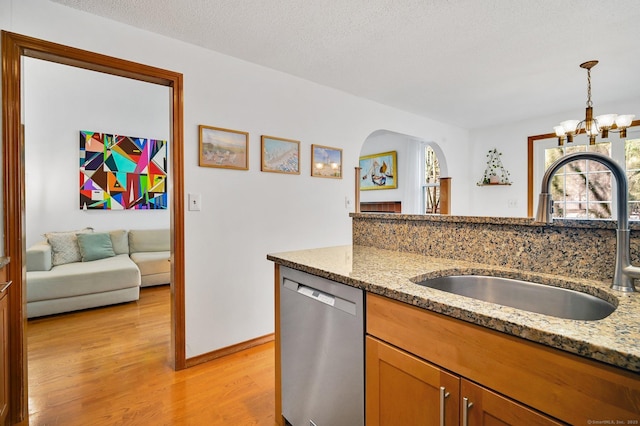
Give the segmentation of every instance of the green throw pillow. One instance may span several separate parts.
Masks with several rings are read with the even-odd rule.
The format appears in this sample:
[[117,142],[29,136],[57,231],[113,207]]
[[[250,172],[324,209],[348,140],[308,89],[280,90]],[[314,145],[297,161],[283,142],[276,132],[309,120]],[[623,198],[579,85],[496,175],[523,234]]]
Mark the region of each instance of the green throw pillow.
[[76,234],[83,263],[84,262],[92,261],[115,256],[110,234],[108,233],[88,233],[80,234]]

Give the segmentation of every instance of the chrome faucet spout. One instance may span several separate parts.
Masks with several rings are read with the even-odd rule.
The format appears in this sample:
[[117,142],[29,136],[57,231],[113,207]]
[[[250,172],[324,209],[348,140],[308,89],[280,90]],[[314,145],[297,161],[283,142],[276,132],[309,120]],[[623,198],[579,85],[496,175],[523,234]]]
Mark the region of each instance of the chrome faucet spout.
[[630,260],[630,247],[628,209],[628,182],[624,170],[613,160],[609,157],[598,153],[590,152],[579,152],[564,156],[555,161],[546,171],[543,178],[536,217],[536,222],[552,223],[552,207],[553,201],[549,191],[551,178],[563,166],[573,161],[580,160],[593,160],[608,168],[615,178],[617,191],[617,222],[616,245],[616,255],[613,282],[611,288],[624,292],[635,292],[634,278],[640,278],[640,267],[632,266]]

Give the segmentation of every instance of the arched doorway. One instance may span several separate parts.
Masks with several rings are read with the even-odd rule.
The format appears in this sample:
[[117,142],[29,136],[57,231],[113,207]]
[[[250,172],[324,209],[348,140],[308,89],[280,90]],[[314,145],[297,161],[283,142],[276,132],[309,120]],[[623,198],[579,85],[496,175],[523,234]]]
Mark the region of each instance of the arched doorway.
[[426,148],[430,148],[438,159],[439,171],[438,193],[440,198],[439,205],[439,214],[450,214],[450,182],[447,161],[443,151],[438,144],[427,139],[387,130],[381,129],[373,132],[364,140],[360,153],[361,157],[384,152],[396,152],[398,170],[396,170],[398,183],[397,188],[380,191],[363,191],[360,195],[360,204],[369,203],[373,205],[385,203],[399,203],[402,210],[395,213],[412,214],[425,214],[427,202],[426,153]]

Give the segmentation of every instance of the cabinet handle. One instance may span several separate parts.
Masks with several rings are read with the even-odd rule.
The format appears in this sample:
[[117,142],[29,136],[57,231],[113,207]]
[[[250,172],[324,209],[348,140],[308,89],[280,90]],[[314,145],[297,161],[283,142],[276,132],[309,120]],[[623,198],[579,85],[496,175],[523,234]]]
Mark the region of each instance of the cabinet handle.
[[446,391],[445,387],[441,386],[440,389],[440,426],[445,426],[445,400],[448,396],[449,398],[450,393]]
[[3,286],[1,290],[0,288],[0,293],[4,293],[12,283],[11,279],[10,281],[4,283],[0,283],[1,286]]
[[473,405],[473,403],[469,401],[468,397],[463,397],[463,413],[462,425],[464,426],[468,426],[468,411]]

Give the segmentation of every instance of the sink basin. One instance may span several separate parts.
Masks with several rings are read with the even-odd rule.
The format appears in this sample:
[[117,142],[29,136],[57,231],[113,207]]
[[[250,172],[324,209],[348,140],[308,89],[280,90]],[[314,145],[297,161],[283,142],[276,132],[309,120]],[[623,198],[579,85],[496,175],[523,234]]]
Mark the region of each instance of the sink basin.
[[597,320],[605,318],[615,310],[614,305],[602,299],[582,292],[530,282],[506,278],[475,275],[468,275],[464,276],[450,276],[431,279],[422,281],[417,284],[455,294],[515,308],[527,311],[539,313],[561,318],[577,320]]

